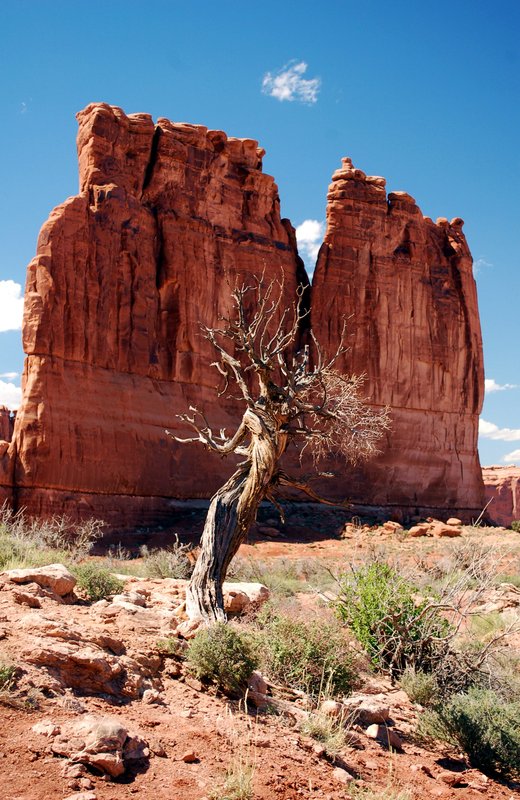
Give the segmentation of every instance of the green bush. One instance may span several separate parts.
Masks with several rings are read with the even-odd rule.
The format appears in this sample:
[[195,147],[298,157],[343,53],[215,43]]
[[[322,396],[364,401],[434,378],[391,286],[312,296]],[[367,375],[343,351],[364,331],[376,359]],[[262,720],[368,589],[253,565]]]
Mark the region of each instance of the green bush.
[[88,599],[94,602],[118,593],[122,591],[124,587],[124,582],[118,578],[111,574],[109,570],[95,562],[87,562],[73,568],[73,572],[76,578],[78,587],[87,595]]
[[228,623],[217,623],[209,627],[199,630],[187,649],[186,661],[188,669],[195,677],[204,682],[214,683],[219,689],[228,694],[235,695],[243,693],[253,670],[257,667],[257,659],[250,638]]
[[368,654],[372,664],[377,669],[388,670],[393,678],[398,678],[408,666],[430,673],[446,654],[452,628],[442,616],[431,599],[420,599],[418,589],[400,576],[388,564],[374,561],[340,578],[340,591],[336,604],[338,615],[351,629]]
[[426,712],[421,723],[421,728],[423,732],[456,746],[466,754],[472,766],[491,776],[499,775],[505,778],[515,779],[520,777],[520,703],[504,703],[497,694],[490,690],[472,688],[466,693],[452,696],[448,701],[438,705],[434,711]]
[[189,560],[188,555],[191,549],[189,545],[182,545],[177,536],[175,542],[169,547],[150,551],[146,546],[142,546],[140,550],[140,554],[142,558],[142,571],[145,577],[150,578],[163,578],[186,579],[190,577],[195,565]]
[[400,680],[400,684],[402,688],[408,695],[411,701],[419,704],[423,706],[429,706],[436,700],[439,692],[439,686],[436,676],[430,673],[426,673],[419,670],[416,671],[413,667],[406,667],[401,676]]
[[302,722],[300,726],[301,733],[314,739],[322,744],[325,749],[326,754],[330,759],[335,759],[345,747],[347,739],[343,720],[315,712],[308,715]]
[[513,520],[511,524],[511,529],[516,532],[519,533],[520,533],[520,520]]
[[343,631],[337,623],[307,622],[293,619],[277,612],[268,604],[257,618],[260,630],[258,640],[261,668],[270,678],[294,689],[305,691],[315,698],[322,694],[332,697],[350,694],[357,677],[352,654]]
[[16,668],[14,665],[8,664],[4,662],[0,662],[0,692],[8,692],[12,690],[14,686],[15,682]]

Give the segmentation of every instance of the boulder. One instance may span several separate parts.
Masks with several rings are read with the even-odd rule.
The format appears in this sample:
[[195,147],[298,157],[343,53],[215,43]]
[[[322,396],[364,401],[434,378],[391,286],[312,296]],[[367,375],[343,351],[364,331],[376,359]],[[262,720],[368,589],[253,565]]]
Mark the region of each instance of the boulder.
[[51,564],[47,566],[36,568],[21,568],[5,571],[2,575],[10,581],[19,584],[35,583],[39,586],[52,592],[61,597],[71,593],[76,583],[76,579],[64,565],[60,564]]
[[376,723],[384,723],[390,719],[390,710],[387,699],[385,695],[369,694],[355,694],[342,701],[345,717],[352,720],[352,724],[369,725]]
[[390,749],[401,751],[403,750],[403,744],[401,739],[395,731],[385,725],[372,724],[366,729],[365,734],[370,738],[377,740]]
[[113,778],[121,776],[131,760],[149,758],[148,744],[138,736],[129,734],[127,727],[115,717],[88,715],[63,726],[60,734],[54,740],[51,746],[53,754],[67,757],[73,762],[86,764]]
[[224,606],[227,613],[239,614],[243,612],[252,604],[257,606],[263,604],[269,599],[270,593],[267,587],[260,583],[236,582],[225,582],[223,585],[224,601]]

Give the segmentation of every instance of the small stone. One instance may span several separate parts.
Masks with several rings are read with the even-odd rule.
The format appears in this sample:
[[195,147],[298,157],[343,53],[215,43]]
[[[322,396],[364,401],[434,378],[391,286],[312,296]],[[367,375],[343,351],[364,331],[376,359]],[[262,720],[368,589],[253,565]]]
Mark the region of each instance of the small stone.
[[254,692],[257,692],[261,694],[266,695],[268,691],[268,687],[266,682],[262,674],[258,670],[254,670],[248,682],[248,689]]
[[415,538],[418,537],[427,536],[429,532],[429,525],[415,525],[408,530],[408,535]]
[[446,522],[447,525],[454,526],[461,526],[463,522],[459,519],[454,517],[450,517]]
[[79,791],[81,792],[76,792],[64,798],[64,800],[97,800],[97,795],[92,791]]
[[313,751],[318,758],[323,758],[326,754],[326,749],[322,744],[316,743],[315,743],[312,748]]
[[182,755],[181,760],[185,763],[194,763],[198,761],[198,757],[195,752],[190,750],[191,751],[187,751]]
[[400,737],[390,728],[383,725],[373,724],[366,729],[365,733],[368,737],[379,741],[386,746],[397,751],[403,751],[403,746]]
[[344,716],[353,720],[353,722],[363,725],[380,724],[389,720],[390,716],[390,710],[385,696],[375,695],[357,694],[345,699],[342,704]]
[[462,782],[465,782],[463,774],[459,773],[455,773],[447,771],[444,771],[437,775],[437,779],[441,781],[451,787],[456,786]]
[[321,704],[319,709],[319,713],[325,716],[330,717],[339,717],[345,712],[345,708],[342,703],[332,700],[324,700]]
[[430,777],[434,777],[429,766],[425,764],[421,763],[422,764],[415,764],[411,765],[410,770],[413,772],[422,772],[428,776]]
[[51,721],[47,720],[44,720],[38,723],[37,723],[32,726],[32,731],[38,734],[43,735],[49,738],[60,734],[60,727]]
[[161,693],[156,690],[152,689],[146,689],[143,693],[142,697],[142,701],[146,704],[153,705],[157,705],[164,704],[164,697]]
[[332,773],[332,777],[336,779],[339,782],[346,784],[350,783],[354,781],[354,777],[346,770],[340,767],[336,767]]

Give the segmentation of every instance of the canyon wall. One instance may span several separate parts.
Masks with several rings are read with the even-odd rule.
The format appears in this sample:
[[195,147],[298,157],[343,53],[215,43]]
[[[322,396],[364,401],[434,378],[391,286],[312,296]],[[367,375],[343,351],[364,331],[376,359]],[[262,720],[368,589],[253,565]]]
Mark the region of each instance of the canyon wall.
[[[235,428],[242,411],[234,399],[216,399],[217,373],[210,366],[214,353],[200,332],[200,322],[211,326],[231,311],[231,289],[246,276],[263,274],[266,280],[283,277],[287,305],[299,284],[308,282],[289,221],[280,218],[278,190],[273,178],[262,172],[262,151],[254,140],[229,138],[222,132],[137,114],[127,116],[117,107],[94,103],[79,114],[80,193],[54,210],[40,232],[36,257],[28,267],[23,334],[26,355],[22,400],[11,444],[0,451],[0,495],[33,514],[68,513],[75,517],[95,514],[120,527],[167,520],[178,499],[208,497],[229,474],[233,466],[194,447],[171,443],[163,430],[183,430],[176,416],[192,404],[206,411],[215,427]],[[381,456],[362,470],[347,470],[343,464],[331,464],[339,476],[324,488],[329,494],[369,505],[383,505],[413,513],[418,509],[472,514],[481,508],[483,489],[476,447],[476,425],[482,399],[483,377],[479,323],[471,263],[460,220],[433,222],[424,218],[412,199],[400,192],[386,196],[383,179],[367,178],[346,159],[329,192],[327,234],[319,256],[312,292],[312,325],[326,349],[336,350],[345,314],[348,318],[348,346],[343,367],[367,374],[366,392],[372,404],[391,406],[392,427]]]

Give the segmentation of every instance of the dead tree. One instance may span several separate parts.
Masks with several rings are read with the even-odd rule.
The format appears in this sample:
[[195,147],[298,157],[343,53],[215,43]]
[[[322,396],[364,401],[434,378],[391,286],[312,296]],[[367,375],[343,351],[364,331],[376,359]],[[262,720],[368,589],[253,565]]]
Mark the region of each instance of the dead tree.
[[178,416],[196,432],[194,437],[180,438],[168,433],[178,442],[197,442],[222,455],[237,454],[243,458],[233,474],[212,498],[203,531],[200,553],[187,592],[187,612],[190,618],[211,621],[225,620],[222,586],[229,565],[255,519],[260,502],[266,498],[279,506],[274,497],[281,486],[295,487],[320,500],[305,481],[293,478],[280,468],[280,459],[291,442],[296,442],[302,454],[306,449],[313,454],[314,463],[330,453],[340,454],[351,463],[367,458],[377,452],[377,443],[388,424],[388,410],[375,411],[358,396],[363,377],[345,376],[333,368],[345,348],[342,341],[333,357],[327,360],[311,331],[308,335],[310,343],[297,350],[302,323],[307,314],[302,307],[303,287],[299,290],[292,308],[282,308],[283,286],[274,281],[266,285],[259,279],[254,286],[242,286],[233,292],[235,315],[234,319],[224,319],[222,328],[203,327],[203,333],[217,353],[216,367],[224,381],[223,395],[232,383],[238,388],[245,407],[241,423],[234,435],[228,437],[223,429],[216,435],[201,410],[190,407],[190,413]]

